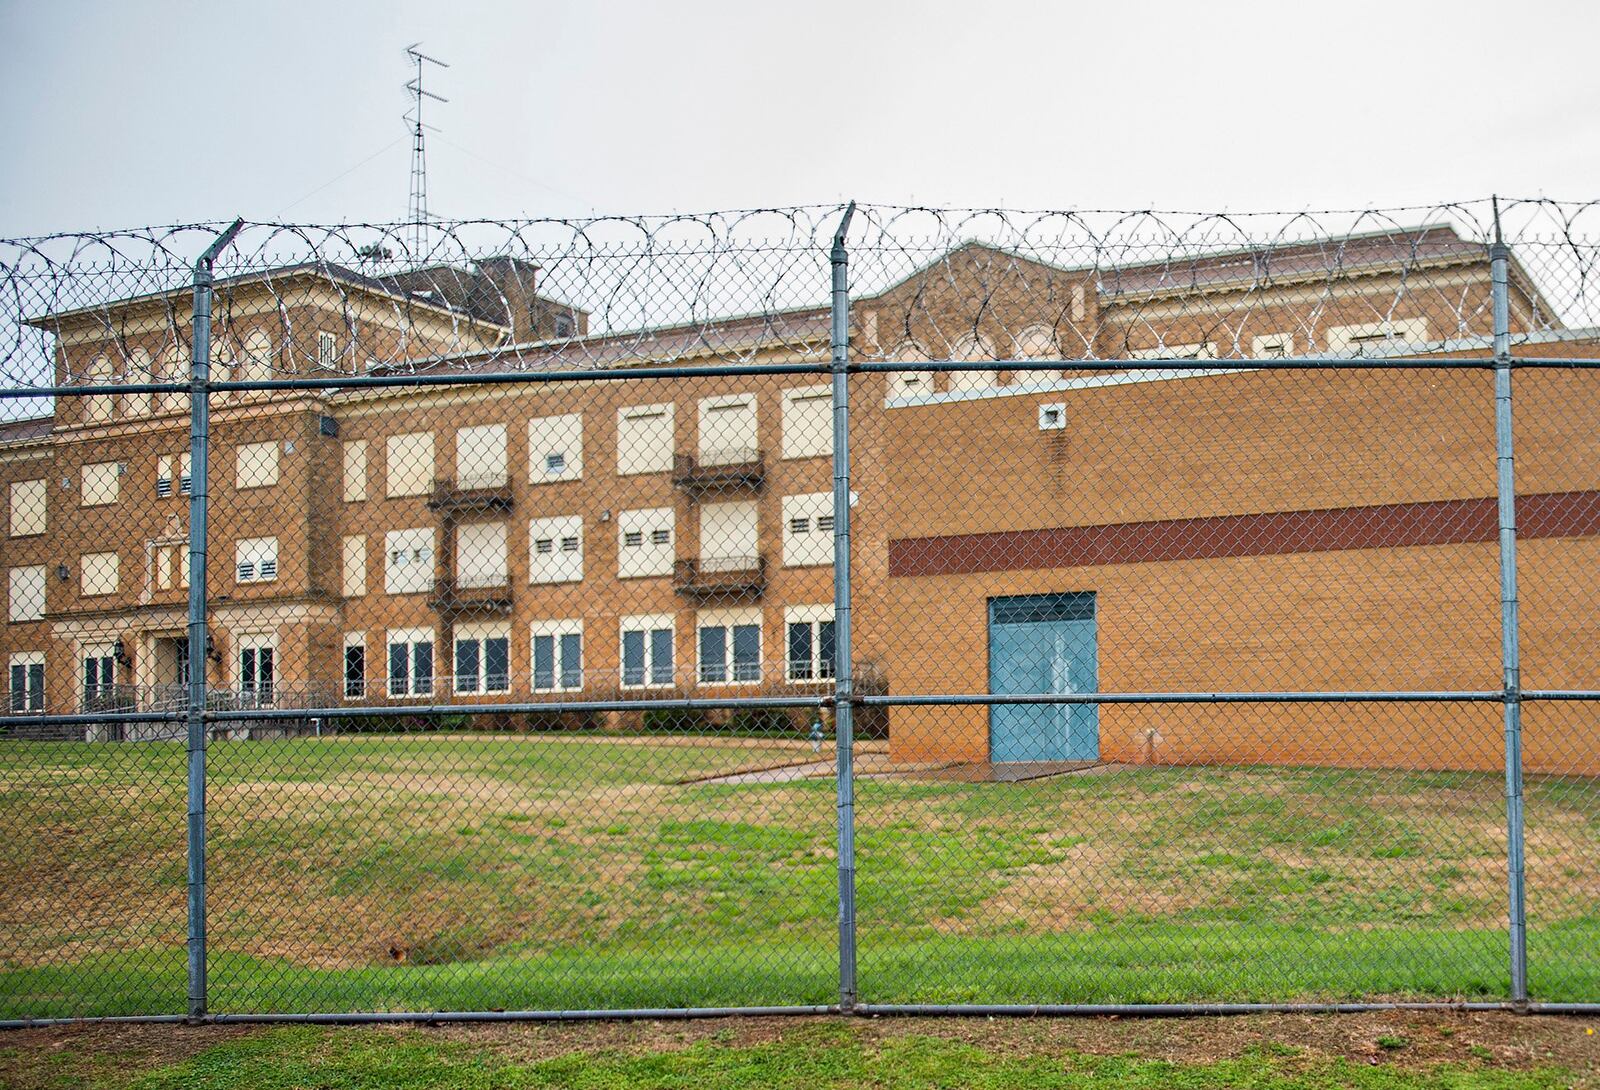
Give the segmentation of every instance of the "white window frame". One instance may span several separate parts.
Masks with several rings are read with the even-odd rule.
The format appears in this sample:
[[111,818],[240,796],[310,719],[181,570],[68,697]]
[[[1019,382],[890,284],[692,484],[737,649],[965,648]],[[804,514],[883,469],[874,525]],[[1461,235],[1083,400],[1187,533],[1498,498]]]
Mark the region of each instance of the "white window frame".
[[[385,691],[390,698],[406,698],[432,695],[438,683],[438,653],[434,630],[430,627],[392,629],[385,633],[383,671]],[[429,646],[430,673],[426,688],[419,685],[416,674],[416,649],[421,643]],[[398,646],[405,647],[405,670],[400,689],[396,688],[394,675],[391,670],[392,649]]]
[[458,523],[455,528],[456,586],[475,589],[493,587],[505,587],[509,585],[508,550],[506,524],[502,521]]
[[[351,632],[344,635],[340,665],[341,675],[341,691],[345,700],[364,700],[368,693],[368,667],[365,632]],[[349,651],[358,647],[361,651],[362,666],[360,679],[355,683],[357,691],[352,692],[352,682],[349,672]]]
[[[530,484],[540,484],[581,479],[583,472],[583,415],[579,413],[531,418],[528,422],[528,472]],[[559,458],[561,464],[555,469],[551,469],[551,460]]]
[[242,585],[274,582],[278,579],[279,556],[279,544],[277,536],[265,536],[255,538],[237,539],[235,550],[235,582]]
[[384,566],[384,581],[385,593],[393,595],[431,592],[435,585],[435,560],[437,552],[436,531],[431,527],[415,527],[387,531],[385,537]]
[[[46,687],[48,679],[44,651],[23,651],[10,654],[8,662],[7,683],[7,702],[3,710],[13,714],[39,713],[45,710]],[[22,688],[18,690],[13,679],[18,670],[22,671]]]
[[814,385],[783,390],[781,413],[781,456],[785,459],[793,459],[831,456],[833,452],[833,413],[831,387],[827,385]]
[[342,497],[345,502],[358,502],[367,499],[368,451],[368,442],[364,439],[347,440],[343,445],[342,486]]
[[243,444],[236,448],[235,467],[235,486],[237,490],[245,490],[270,487],[276,485],[280,478],[280,446],[276,440]]
[[46,478],[12,481],[9,488],[9,536],[15,538],[42,535],[48,531],[48,484]]
[[[584,528],[581,514],[531,519],[528,524],[528,580],[530,584],[555,584],[581,582],[584,577]],[[548,552],[541,552],[542,543],[547,541],[551,544]],[[576,549],[570,547],[575,537]]]
[[[835,622],[835,607],[831,604],[786,607],[784,616],[783,643],[785,677],[790,683],[826,685],[832,682],[837,672],[837,630],[835,630],[835,652],[833,666],[834,673],[822,675],[822,645],[820,637],[821,624]],[[791,655],[791,628],[802,625],[809,626],[811,651],[805,676],[798,676],[795,669],[796,664]]]
[[82,507],[106,506],[116,504],[120,496],[120,481],[124,468],[122,463],[115,461],[87,463],[81,466],[80,500],[78,504]]
[[[832,520],[834,516],[832,492],[817,492],[787,495],[782,498],[782,566],[787,567],[816,567],[831,566],[834,561]],[[798,534],[795,529],[796,521],[805,518],[808,527]]]
[[[247,693],[253,693],[258,706],[268,706],[274,703],[278,689],[279,667],[278,638],[275,632],[248,632],[235,635],[232,658],[234,689],[242,696]],[[262,685],[262,652],[267,652],[267,685]],[[254,652],[253,665],[247,677],[246,652]]]
[[[620,407],[617,412],[617,442],[616,447],[617,475],[624,476],[671,471],[676,448],[675,403],[665,403]],[[651,421],[647,426],[650,430],[648,435],[637,439],[630,431],[630,422]]]
[[507,484],[507,428],[501,422],[457,428],[455,436],[455,487],[466,490],[501,488]]
[[8,577],[8,622],[19,623],[42,620],[47,613],[47,565],[24,565],[9,568]]
[[395,498],[428,494],[431,490],[436,464],[434,436],[431,431],[408,433],[387,437],[385,447],[385,490],[388,497]]
[[[698,686],[730,687],[759,685],[763,677],[765,660],[764,652],[765,636],[761,607],[739,607],[699,611],[696,616],[695,643],[695,679]],[[735,649],[735,632],[742,628],[755,628],[757,642],[753,676],[739,677]],[[709,631],[721,631],[722,637],[723,659],[716,664],[704,660],[704,634]],[[708,669],[714,666],[721,678],[707,677]]]
[[[672,574],[676,547],[675,508],[661,507],[620,511],[617,518],[617,578],[649,578]],[[629,544],[630,535],[639,534],[639,544]],[[663,529],[668,539],[664,543],[657,539]]]
[[[623,616],[619,622],[618,662],[620,688],[632,690],[673,688],[676,684],[677,666],[675,616],[671,614]],[[627,635],[633,632],[643,633],[642,681],[629,682],[626,655]],[[657,680],[657,662],[655,652],[655,634],[663,630],[669,633],[670,646],[672,650],[671,680]]]
[[[460,695],[484,695],[510,692],[512,673],[511,625],[509,620],[462,623],[454,627],[450,662],[453,693]],[[505,640],[505,672],[502,685],[490,688],[487,658],[488,643],[493,640]],[[477,673],[470,679],[471,685],[463,685],[464,678],[459,670],[460,647],[469,643],[477,643]]]
[[117,593],[120,583],[120,554],[115,551],[101,551],[82,554],[80,558],[80,594],[85,597],[103,597]]
[[[583,658],[584,652],[584,625],[581,619],[534,621],[529,625],[529,680],[531,691],[536,693],[581,691],[585,685]],[[542,687],[539,683],[537,664],[537,646],[540,639],[551,639],[552,664],[551,685]],[[578,641],[578,661],[574,664],[568,662],[563,647],[563,637],[576,636]],[[570,671],[577,671],[577,685],[567,685],[563,683]]]

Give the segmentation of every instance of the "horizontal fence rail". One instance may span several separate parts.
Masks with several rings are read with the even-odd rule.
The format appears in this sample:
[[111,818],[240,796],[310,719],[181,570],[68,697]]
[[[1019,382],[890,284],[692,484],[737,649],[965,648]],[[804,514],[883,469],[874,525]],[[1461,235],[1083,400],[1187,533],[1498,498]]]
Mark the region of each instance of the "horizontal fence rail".
[[0,1027],[73,1021],[479,1021],[802,1013],[1032,1015],[1444,1009],[1600,1010],[1600,578],[1600,341],[1594,204],[1488,200],[1431,208],[1279,216],[818,207],[678,217],[311,227],[239,222],[0,241],[0,566],[8,613],[0,637]]

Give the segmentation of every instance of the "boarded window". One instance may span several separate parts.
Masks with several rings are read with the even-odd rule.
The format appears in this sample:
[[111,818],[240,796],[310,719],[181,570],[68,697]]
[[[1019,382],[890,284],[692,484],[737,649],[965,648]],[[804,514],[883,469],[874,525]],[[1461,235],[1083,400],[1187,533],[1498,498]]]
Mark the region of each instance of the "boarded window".
[[785,459],[832,455],[832,405],[831,392],[826,385],[786,390],[783,395],[782,410],[782,454]]
[[757,566],[758,542],[758,504],[754,501],[704,504],[701,508],[700,523],[700,566],[703,571],[740,571],[753,569]]
[[119,554],[115,552],[97,552],[82,555],[80,567],[80,592],[86,596],[108,595],[116,592],[119,584]]
[[833,520],[832,495],[826,492],[784,496],[782,503],[784,525],[783,540],[783,565],[790,566],[832,565],[834,547],[832,537]]
[[9,492],[9,532],[12,537],[30,536],[45,533],[47,529],[47,485],[44,479],[12,482]]
[[241,539],[236,542],[236,581],[240,583],[269,582],[276,580],[278,573],[278,538],[268,537]]
[[671,403],[618,409],[617,467],[618,474],[632,474],[671,470],[675,446],[674,425],[674,407]]
[[44,565],[10,568],[8,580],[9,602],[8,617],[11,622],[21,622],[41,619],[45,615],[46,595],[46,569]]
[[82,482],[80,500],[81,506],[94,506],[114,504],[118,500],[120,486],[121,464],[116,462],[87,464],[82,467]]
[[357,597],[365,594],[367,574],[366,539],[364,535],[353,535],[343,538],[342,555],[342,594],[347,597]]
[[427,494],[431,488],[434,472],[434,436],[425,432],[390,437],[386,444],[387,496],[394,497]]
[[459,488],[469,489],[502,487],[506,483],[507,433],[504,425],[494,424],[461,428],[456,432],[456,483]]
[[343,499],[349,503],[366,499],[367,491],[367,440],[352,440],[343,443]]
[[507,583],[507,547],[506,528],[503,522],[463,524],[456,528],[456,543],[457,581],[460,586],[469,588],[503,586]]
[[582,445],[582,414],[573,414],[534,418],[528,424],[529,480],[534,483],[581,479],[583,466]]
[[698,456],[701,463],[711,465],[740,464],[755,461],[759,454],[758,443],[757,400],[754,395],[738,395],[730,397],[703,398],[699,403],[699,437]]
[[242,445],[236,449],[236,487],[240,489],[274,486],[279,480],[279,445],[276,440]]
[[529,524],[529,582],[534,583],[559,583],[582,581],[583,575],[582,516],[573,515],[531,520]]
[[385,536],[385,589],[389,594],[412,593],[430,590],[434,587],[434,530],[425,527],[390,531]]
[[654,508],[620,512],[618,519],[619,550],[618,557],[618,577],[658,576],[671,574],[673,568],[674,550],[671,533],[674,521],[673,508]]

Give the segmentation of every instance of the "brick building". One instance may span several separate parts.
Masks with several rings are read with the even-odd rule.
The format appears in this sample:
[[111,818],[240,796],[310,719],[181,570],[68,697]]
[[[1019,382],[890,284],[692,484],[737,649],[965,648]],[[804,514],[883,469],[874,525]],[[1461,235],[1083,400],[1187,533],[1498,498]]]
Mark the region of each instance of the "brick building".
[[[1493,400],[1486,371],[1296,372],[1251,370],[1250,358],[1308,353],[1486,355],[1489,323],[1487,254],[1444,227],[1109,269],[1062,269],[973,243],[852,304],[852,356],[905,362],[903,373],[852,375],[856,660],[867,687],[896,693],[1196,689],[1491,688],[1497,679]],[[232,395],[214,402],[208,680],[223,705],[387,704],[822,691],[833,676],[830,399],[824,376],[763,374]],[[187,405],[132,396],[62,398],[54,418],[0,426],[8,616],[0,642],[14,712],[163,705],[186,675]],[[324,265],[280,269],[219,284],[218,365],[237,377],[381,369],[451,353],[450,366],[504,370],[507,351],[536,369],[712,361],[731,344],[757,364],[828,359],[828,311],[815,308],[689,327],[590,335],[585,312],[536,293],[534,267],[504,258],[375,278]],[[906,760],[1271,760],[1382,764],[1432,752],[1448,765],[1494,767],[1493,708],[1409,707],[1407,743],[1374,739],[1360,713],[1333,712],[1308,734],[1291,714],[1260,713],[1223,739],[1203,709],[895,709],[890,744]],[[1525,558],[1567,578],[1529,591],[1527,653],[1564,678],[1594,677],[1593,567],[1600,450],[1568,406],[1593,398],[1582,375],[1522,379],[1519,489],[1528,495]],[[61,382],[175,377],[187,334],[184,292],[36,318],[55,335]],[[1514,262],[1513,325],[1546,354],[1593,352],[1588,332],[1566,330]],[[1560,744],[1529,752],[1548,767],[1587,768],[1594,728],[1569,713]],[[1003,369],[1001,360],[1062,356],[1131,361],[1127,370],[1085,375]],[[1404,616],[1403,636],[1441,652],[1425,661],[1386,650],[1385,615]],[[941,374],[915,366],[934,359],[997,360],[996,369]],[[1216,368],[1178,372],[1131,363],[1170,357],[1217,358]]]

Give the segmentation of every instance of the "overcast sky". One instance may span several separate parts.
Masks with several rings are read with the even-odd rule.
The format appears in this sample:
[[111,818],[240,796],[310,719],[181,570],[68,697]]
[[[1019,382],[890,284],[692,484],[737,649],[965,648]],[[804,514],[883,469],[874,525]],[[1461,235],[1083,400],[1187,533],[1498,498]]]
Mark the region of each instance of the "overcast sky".
[[452,66],[429,76],[449,104],[430,107],[430,210],[445,217],[561,216],[767,206],[855,198],[877,202],[1060,208],[1293,209],[1422,203],[1501,194],[1600,197],[1600,5],[1575,2],[1261,4],[1202,2],[1005,3],[994,0],[613,3],[332,0],[281,3],[0,0],[0,112],[5,151],[0,169],[0,235],[243,217],[300,221],[404,219],[408,185],[404,46],[414,41]]

